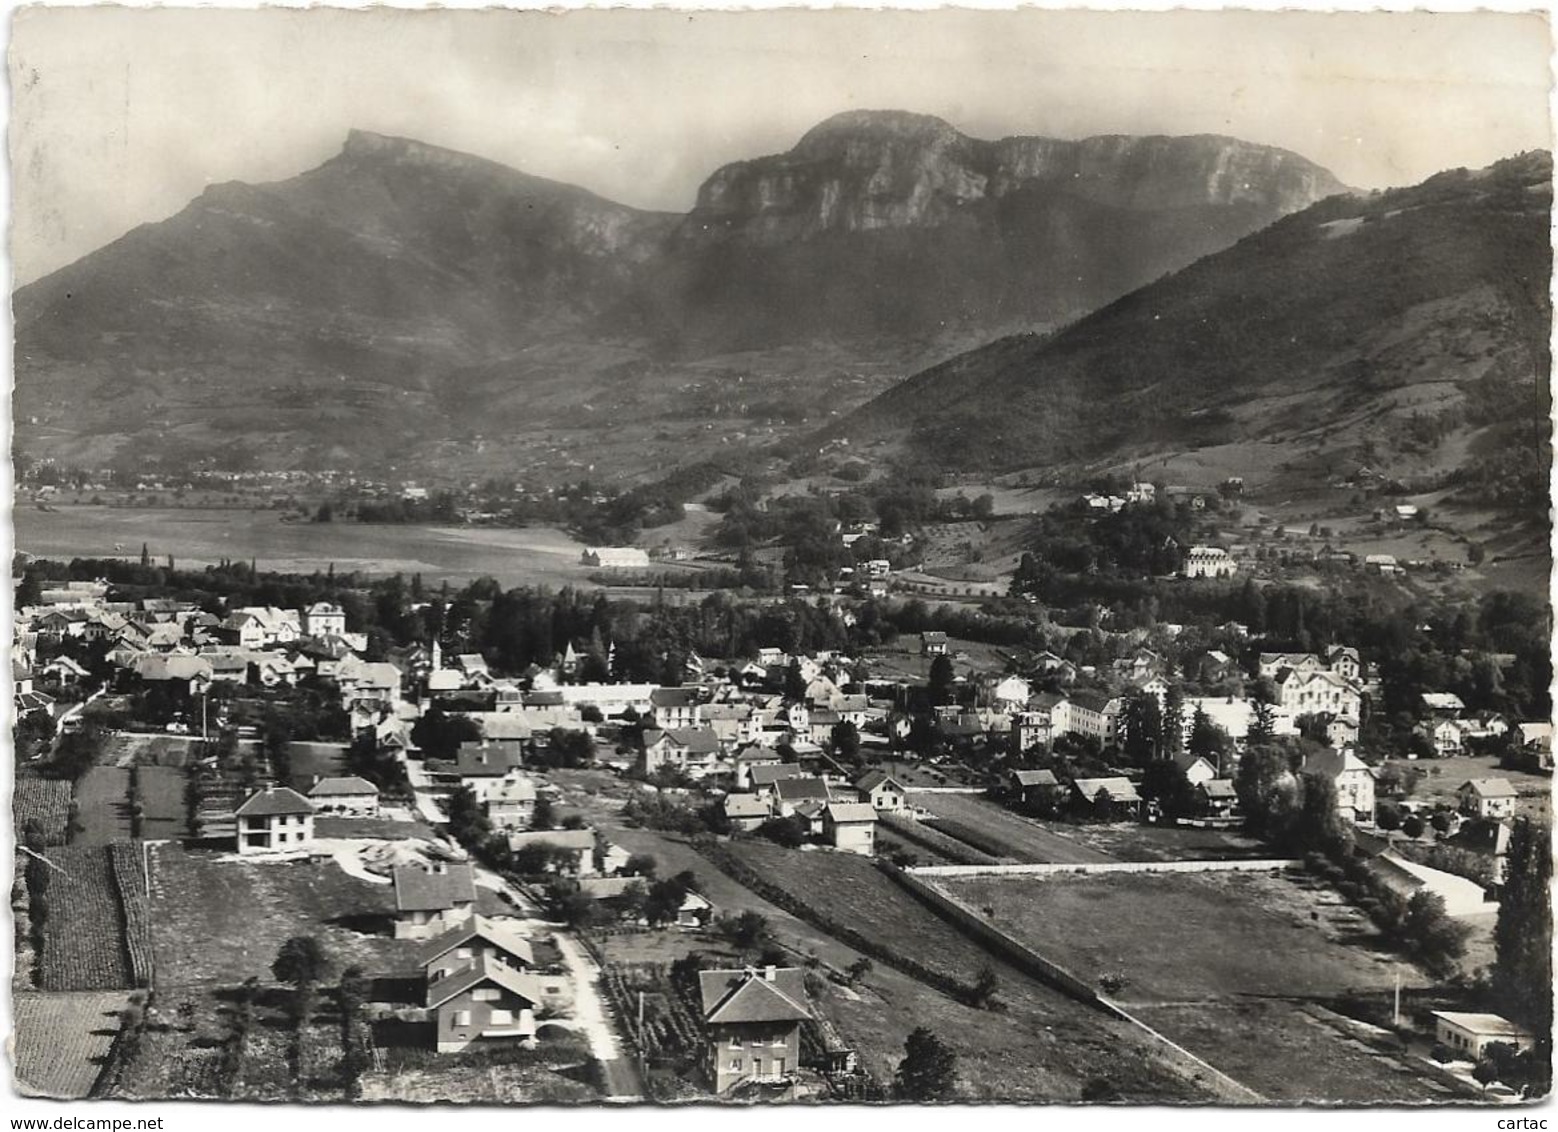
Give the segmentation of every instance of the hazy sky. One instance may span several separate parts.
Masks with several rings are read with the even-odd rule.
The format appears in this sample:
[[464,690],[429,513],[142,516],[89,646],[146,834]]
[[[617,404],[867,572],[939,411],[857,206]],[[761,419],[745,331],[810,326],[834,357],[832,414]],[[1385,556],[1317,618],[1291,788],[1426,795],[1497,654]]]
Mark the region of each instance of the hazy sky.
[[354,126],[461,149],[642,207],[685,210],[707,174],[726,161],[787,149],[816,121],[849,108],[898,108],[936,114],[974,136],[1221,133],[1293,149],[1361,188],[1410,183],[1447,167],[1483,165],[1523,149],[1549,147],[1547,27],[1541,15],[1207,12],[569,12],[267,10],[140,10],[88,7],[22,10],[12,29],[13,271],[24,283],[83,255],[136,225],[173,214],[212,181],[284,179],[328,159]]

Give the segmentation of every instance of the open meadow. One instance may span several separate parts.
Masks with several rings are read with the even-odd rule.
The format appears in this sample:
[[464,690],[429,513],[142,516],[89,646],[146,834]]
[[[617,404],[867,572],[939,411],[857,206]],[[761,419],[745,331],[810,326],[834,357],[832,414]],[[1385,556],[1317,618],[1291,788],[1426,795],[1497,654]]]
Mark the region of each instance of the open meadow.
[[1240,829],[1206,829],[1184,826],[1127,823],[1065,825],[1065,836],[1105,853],[1116,860],[1128,862],[1149,862],[1187,860],[1228,860],[1269,858],[1270,849]]
[[939,821],[931,821],[932,826],[954,837],[962,833],[976,839],[976,848],[1017,862],[1073,864],[1109,863],[1117,858],[1076,835],[1073,828],[1026,818],[981,795],[915,793],[910,789],[911,800],[929,810]]
[[999,1011],[974,1007],[878,960],[862,991],[833,991],[827,1009],[874,1074],[891,1077],[910,1029],[927,1024],[957,1050],[968,1096],[984,1099],[1075,1101],[1087,1085],[1105,1083],[1136,1102],[1210,1100],[1215,1095],[1209,1082],[1194,1082],[1164,1060],[1137,1031],[1003,963],[894,883],[865,857],[826,851],[799,852],[748,839],[730,847],[745,864],[836,923],[884,943],[906,959],[969,984],[987,967],[996,976]]
[[180,566],[207,565],[226,559],[255,560],[261,569],[299,573],[323,572],[333,566],[337,573],[422,574],[426,583],[464,584],[487,575],[505,585],[587,586],[590,570],[579,562],[584,547],[561,532],[550,528],[468,528],[378,524],[285,522],[280,511],[235,508],[120,507],[66,505],[47,511],[19,507],[14,515],[16,549],[37,556],[67,560],[76,557],[137,559],[143,544],[159,560],[171,555]]
[[1324,1003],[1352,996],[1387,996],[1398,977],[1407,988],[1430,985],[1422,972],[1374,948],[1374,933],[1334,892],[1302,873],[1068,874],[1042,877],[938,878],[936,885],[984,915],[998,928],[1105,991],[1135,1016],[1272,1101],[1424,1101],[1443,1096],[1443,1090],[1402,1054],[1393,1035],[1371,1044],[1360,1041],[1344,1020],[1324,1010]]
[[215,985],[234,986],[254,975],[268,981],[270,965],[280,945],[292,935],[316,935],[340,966],[359,964],[371,975],[410,973],[416,944],[392,939],[390,922],[394,906],[392,889],[347,875],[333,860],[255,862],[224,853],[190,850],[173,844],[151,847],[151,899],[159,986]]
[[1496,758],[1488,756],[1461,755],[1456,757],[1394,761],[1394,765],[1415,770],[1420,774],[1408,800],[1433,804],[1442,803],[1454,809],[1458,804],[1456,792],[1469,779],[1504,778],[1517,790],[1516,814],[1548,822],[1552,812],[1551,795],[1553,776],[1520,771],[1501,769]]

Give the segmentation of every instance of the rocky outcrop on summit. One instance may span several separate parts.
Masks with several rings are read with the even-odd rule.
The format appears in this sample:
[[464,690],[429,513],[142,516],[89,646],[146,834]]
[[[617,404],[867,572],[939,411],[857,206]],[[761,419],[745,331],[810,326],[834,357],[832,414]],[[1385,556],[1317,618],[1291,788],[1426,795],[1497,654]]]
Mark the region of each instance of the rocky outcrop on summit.
[[719,170],[702,186],[696,206],[678,231],[682,239],[701,242],[736,236],[758,243],[776,243],[819,235],[945,225],[968,215],[968,207],[1042,188],[1111,208],[1159,212],[1215,206],[1251,208],[1267,221],[1346,189],[1331,173],[1292,153],[1222,137],[1098,137],[1075,141],[1016,136],[992,142],[967,137],[939,118],[895,112],[857,111],[835,116],[807,133],[789,153],[735,163]]
[[16,410],[22,444],[39,437],[82,461],[118,451],[238,460],[297,461],[323,440],[339,460],[436,449],[441,438],[572,419],[581,405],[631,403],[643,374],[726,354],[826,347],[844,358],[918,357],[1078,315],[1233,241],[1336,184],[1328,174],[1289,154],[1222,139],[978,140],[923,114],[860,112],[836,116],[808,131],[788,153],[730,165],[710,177],[689,216],[643,211],[490,161],[408,139],[353,130],[338,153],[315,169],[274,184],[215,184],[169,220],[144,226],[15,294]]
[[1345,189],[1329,172],[1290,152],[1219,137],[1103,137],[1074,141],[1019,136],[994,142],[970,138],[934,116],[860,110],[837,116],[813,128],[787,153],[734,163],[713,173],[672,238],[670,290],[686,313],[677,323],[682,339],[749,349],[799,337],[863,338],[1045,327],[1078,316],[1142,284],[1227,246],[1278,218]]

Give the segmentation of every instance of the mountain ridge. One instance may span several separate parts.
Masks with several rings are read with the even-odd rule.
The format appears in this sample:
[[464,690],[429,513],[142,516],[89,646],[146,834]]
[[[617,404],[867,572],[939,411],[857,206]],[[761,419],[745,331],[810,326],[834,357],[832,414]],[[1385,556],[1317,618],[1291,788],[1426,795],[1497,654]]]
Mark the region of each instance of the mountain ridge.
[[897,385],[826,431],[828,438],[848,437],[852,446],[890,443],[916,458],[963,470],[1058,466],[1214,449],[1257,438],[1291,443],[1294,459],[1465,473],[1498,437],[1525,446],[1531,433],[1524,409],[1544,404],[1551,308],[1546,289],[1552,266],[1546,234],[1551,207],[1551,154],[1536,150],[1476,171],[1450,171],[1415,186],[1366,195],[1327,198],[1047,335],[1008,336],[946,361]]
[[[699,231],[700,215],[645,211],[492,161],[410,139],[355,129],[323,164],[281,182],[213,184],[169,219],[146,225],[15,293],[18,439],[77,460],[117,452],[297,462],[324,439],[333,453],[379,454],[388,444],[406,454],[495,428],[570,427],[583,404],[621,404],[664,417],[679,386],[708,381],[708,358],[743,359],[714,369],[790,375],[742,404],[808,397],[803,365],[788,356],[824,343],[841,364],[834,384],[857,403],[882,386],[853,375],[1019,326],[1049,325],[1096,306],[1267,223],[1286,207],[1340,183],[1313,164],[1255,144],[1109,137],[1091,147],[1042,139],[984,142],[930,116],[869,112],[838,115],[809,130],[783,158],[798,206],[776,212],[771,157],[723,167],[736,195],[755,194],[750,205],[723,205],[727,231]],[[852,171],[823,204],[818,178],[842,161]],[[700,189],[700,199],[720,197],[721,170]],[[1233,183],[1270,186],[1248,198]],[[1170,205],[1144,208],[1142,194]]]

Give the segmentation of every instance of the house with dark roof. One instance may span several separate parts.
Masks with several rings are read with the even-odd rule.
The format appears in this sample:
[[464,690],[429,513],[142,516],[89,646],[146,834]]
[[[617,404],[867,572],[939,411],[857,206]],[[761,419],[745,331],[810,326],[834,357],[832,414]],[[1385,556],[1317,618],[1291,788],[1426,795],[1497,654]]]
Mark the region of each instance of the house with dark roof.
[[340,776],[336,777],[320,777],[308,791],[308,797],[319,813],[366,817],[378,816],[379,808],[379,790],[373,784],[358,776]]
[[534,952],[530,941],[502,921],[474,913],[463,922],[445,932],[430,939],[417,950],[417,966],[423,969],[430,980],[443,977],[486,959],[521,970],[533,969],[536,964]]
[[774,795],[780,816],[791,816],[798,806],[808,803],[825,805],[832,799],[826,780],[818,776],[806,776],[781,779],[774,784]]
[[771,798],[776,797],[776,787],[779,782],[804,776],[804,772],[798,763],[775,762],[754,765],[750,767],[749,778],[752,791],[760,797]]
[[1007,784],[1008,796],[1024,809],[1050,809],[1059,804],[1069,791],[1069,787],[1060,782],[1052,769],[1017,769],[1010,773]]
[[235,810],[237,833],[237,850],[242,855],[281,851],[288,852],[306,849],[313,839],[314,806],[302,795],[287,787],[274,786],[260,790],[251,796]]
[[878,769],[864,773],[852,784],[861,802],[871,805],[876,811],[891,813],[901,812],[907,804],[905,788],[887,772]]
[[699,972],[699,984],[708,1046],[706,1070],[715,1095],[724,1095],[745,1084],[775,1086],[791,1084],[800,1061],[800,1025],[811,1017],[801,969],[768,967],[761,969],[719,969]]
[[1173,760],[1186,777],[1191,786],[1195,787],[1218,777],[1217,768],[1205,758],[1186,751],[1173,756]]
[[473,869],[470,864],[438,861],[424,865],[412,864],[396,866],[392,875],[396,906],[395,939],[431,939],[465,923],[473,915],[476,896]]
[[666,731],[699,728],[702,724],[702,713],[698,687],[657,687],[650,694],[651,713],[656,728]]
[[641,768],[646,775],[653,774],[663,767],[670,767],[694,777],[700,777],[717,770],[721,751],[718,737],[713,730],[705,728],[682,728],[669,730],[645,730],[642,735],[643,750],[641,758]]
[[540,980],[535,975],[486,955],[436,977],[430,969],[426,986],[426,1005],[435,1022],[438,1053],[458,1052],[478,1043],[517,1042],[533,1045],[537,1028],[535,1011],[544,999]]
[[949,642],[947,634],[942,631],[926,631],[921,633],[921,654],[927,656],[947,655],[949,648]]
[[482,740],[461,743],[454,760],[429,762],[428,769],[438,782],[457,788],[470,788],[479,802],[485,802],[491,791],[503,783],[515,781],[521,777],[520,769],[524,762],[526,742],[519,740]]

